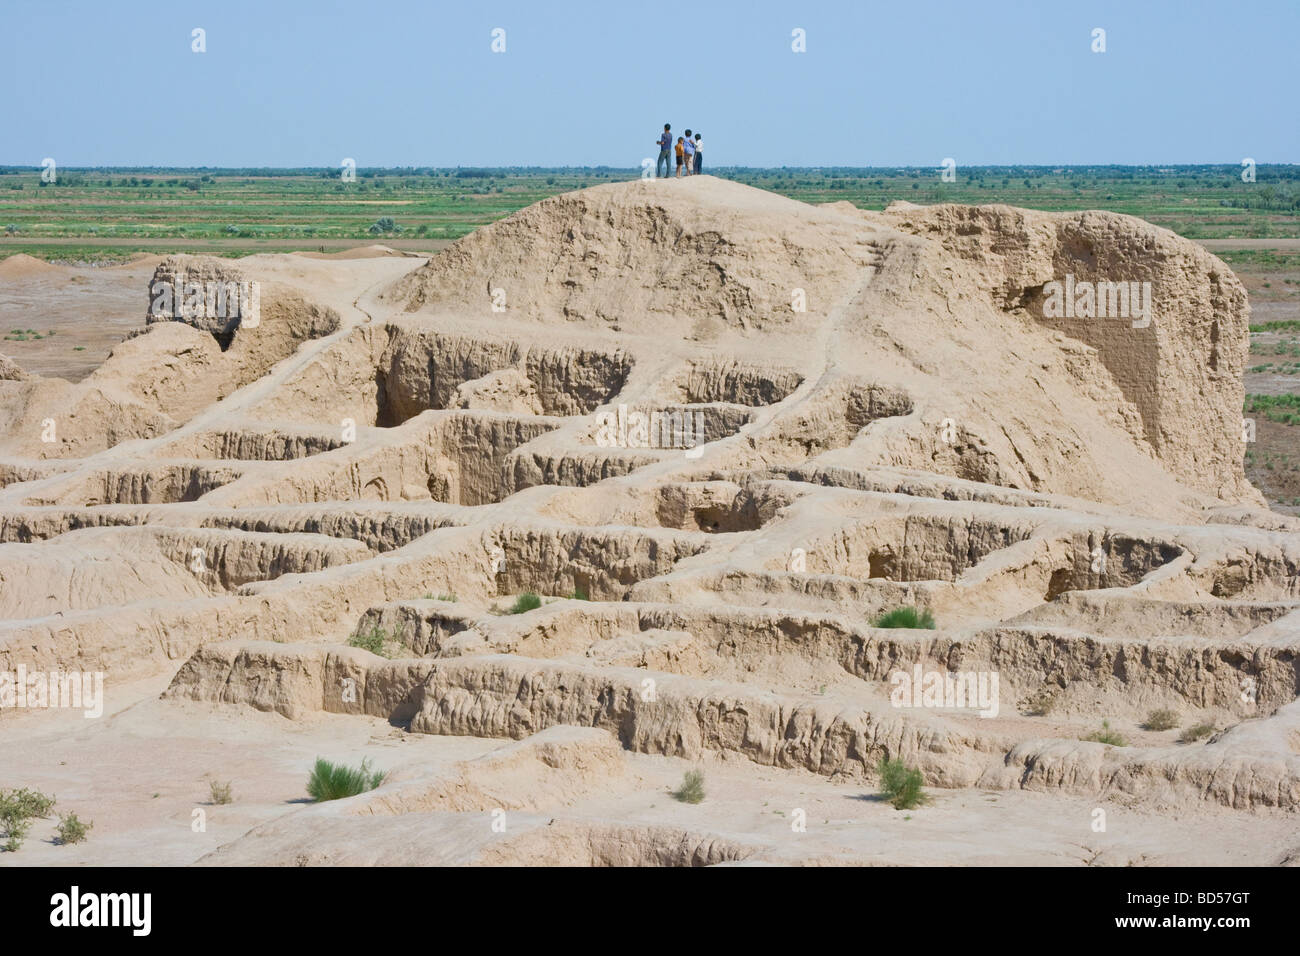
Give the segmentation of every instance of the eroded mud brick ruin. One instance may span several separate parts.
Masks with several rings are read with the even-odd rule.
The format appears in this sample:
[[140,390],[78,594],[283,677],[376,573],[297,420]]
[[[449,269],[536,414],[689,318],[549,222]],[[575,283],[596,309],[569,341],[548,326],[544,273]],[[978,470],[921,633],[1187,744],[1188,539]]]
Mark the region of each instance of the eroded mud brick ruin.
[[[545,822],[584,795],[636,790],[640,755],[716,760],[868,787],[883,756],[922,770],[927,786],[1119,799],[1134,807],[1295,810],[1300,800],[1298,520],[1271,512],[1243,474],[1242,372],[1248,346],[1248,297],[1228,267],[1190,241],[1131,217],[1101,212],[1050,214],[1006,207],[809,205],[704,175],[687,181],[608,184],[545,200],[471,234],[432,258],[170,257],[154,279],[258,284],[261,314],[255,327],[193,315],[144,323],[98,370],[76,385],[0,365],[0,669],[104,671],[111,683],[171,673],[162,706],[208,701],[303,720],[319,712],[385,719],[411,733],[497,739],[499,748],[450,772],[399,776],[346,812],[328,807],[222,849],[222,860],[294,860],[308,831],[314,861],[366,843],[365,833],[417,811],[543,813],[502,839],[463,838],[464,861],[703,862],[837,857],[825,845],[761,842],[716,827],[635,820]],[[893,705],[894,674],[996,673],[998,711]],[[1095,311],[1044,308],[1067,275],[1071,284],[1150,283],[1147,320]],[[1106,719],[1135,723],[1159,707],[1214,730],[1194,743],[1148,734],[1121,748],[1082,738]],[[620,407],[700,422],[690,448],[598,429]],[[876,628],[877,616],[904,606],[930,611],[935,629]],[[377,630],[391,638],[384,656],[347,644],[352,635]],[[544,598],[536,611],[499,613],[526,591]]]

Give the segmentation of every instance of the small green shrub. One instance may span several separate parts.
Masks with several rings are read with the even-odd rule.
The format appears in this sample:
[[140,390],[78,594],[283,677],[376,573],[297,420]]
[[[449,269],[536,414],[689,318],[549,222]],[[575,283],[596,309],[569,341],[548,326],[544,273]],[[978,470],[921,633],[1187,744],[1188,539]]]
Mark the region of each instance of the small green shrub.
[[361,648],[382,657],[391,657],[390,649],[404,647],[405,643],[401,635],[390,633],[376,623],[368,628],[356,632],[348,641],[349,646]]
[[698,804],[703,801],[705,794],[703,772],[696,770],[686,771],[681,786],[672,795],[678,800],[685,803]]
[[526,592],[518,597],[509,610],[509,614],[521,614],[536,609],[541,606],[542,602],[541,598],[537,594],[530,592]]
[[89,830],[93,827],[93,823],[80,821],[75,813],[60,814],[60,822],[57,829],[56,844],[61,845],[68,845],[83,842],[86,838]]
[[1186,743],[1194,742],[1209,736],[1215,732],[1215,725],[1211,723],[1201,723],[1185,729],[1179,738],[1181,742]]
[[384,643],[387,636],[386,632],[376,624],[366,629],[359,630],[350,637],[348,642],[350,646],[357,647],[382,656]]
[[377,787],[386,779],[386,772],[370,771],[368,759],[364,759],[358,769],[342,764],[335,764],[322,758],[317,758],[307,785],[307,792],[313,799],[319,802],[354,796]]
[[1108,720],[1103,720],[1102,729],[1080,739],[1087,741],[1098,742],[1105,744],[1116,746],[1127,746],[1127,740],[1123,735],[1115,731],[1112,731]]
[[0,825],[4,830],[6,839],[2,847],[9,852],[16,852],[21,846],[31,827],[31,819],[24,817],[9,817],[0,815]]
[[933,629],[937,626],[929,609],[923,610],[909,606],[905,606],[883,613],[874,620],[873,626],[879,628],[910,628]]
[[576,587],[570,597],[571,600],[584,601],[589,601],[590,599],[588,592],[584,589],[580,587]]
[[0,791],[0,827],[4,832],[6,838],[3,847],[9,852],[16,852],[21,846],[31,827],[33,818],[46,818],[55,802],[54,798],[26,788]]
[[232,782],[220,783],[214,779],[209,781],[210,789],[210,800],[212,804],[219,805],[225,805],[233,802]]
[[881,790],[895,808],[900,810],[911,809],[925,802],[927,798],[923,792],[923,776],[918,769],[909,769],[901,759],[889,760],[883,758],[878,767]]
[[55,804],[55,799],[40,792],[24,788],[19,788],[0,794],[0,807],[7,806],[12,806],[22,815],[27,817],[44,818],[48,816],[51,809]]
[[1164,731],[1177,728],[1181,722],[1179,715],[1174,711],[1169,709],[1158,709],[1149,713],[1143,725],[1144,729],[1155,731]]

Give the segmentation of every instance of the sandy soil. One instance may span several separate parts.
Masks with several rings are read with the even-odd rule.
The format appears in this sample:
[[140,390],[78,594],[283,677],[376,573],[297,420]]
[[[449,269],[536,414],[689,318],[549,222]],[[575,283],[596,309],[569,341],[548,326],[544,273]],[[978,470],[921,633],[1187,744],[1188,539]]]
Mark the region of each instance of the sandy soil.
[[[897,811],[860,783],[835,783],[812,773],[757,767],[744,760],[709,759],[699,762],[630,753],[631,779],[616,792],[505,815],[505,831],[493,830],[492,806],[476,814],[433,812],[354,818],[341,825],[335,815],[428,775],[452,769],[513,745],[507,741],[406,733],[380,719],[321,714],[295,721],[241,707],[157,700],[166,678],[117,686],[110,682],[105,717],[92,721],[67,710],[0,717],[0,763],[6,780],[56,795],[57,809],[94,822],[93,839],[69,848],[53,843],[55,817],[36,823],[20,856],[0,853],[1,865],[185,865],[228,847],[209,862],[234,863],[261,857],[267,842],[278,846],[269,862],[294,863],[279,854],[279,842],[340,864],[379,856],[428,863],[474,863],[497,844],[545,830],[607,826],[611,819],[628,828],[664,828],[718,834],[752,854],[755,862],[834,862],[870,865],[1271,865],[1300,848],[1292,813],[1240,813],[1215,809],[1170,813],[1113,802],[1022,791],[932,791],[932,802],[917,811]],[[382,790],[329,807],[328,828],[318,829],[324,808],[307,802],[304,785],[316,756],[356,763],[364,758],[391,775]],[[707,795],[701,805],[682,804],[670,795],[688,769],[704,769]],[[233,803],[213,806],[208,780],[232,783]],[[794,830],[795,810],[805,811],[806,831]],[[1104,833],[1095,830],[1098,810],[1104,811]],[[521,774],[514,782],[524,792],[529,781]],[[195,828],[199,810],[205,830]]]
[[[79,381],[102,364],[109,352],[132,332],[145,327],[145,316],[149,303],[147,288],[161,255],[139,255],[126,264],[90,268],[50,264],[21,254],[0,260],[0,352],[9,355],[21,368],[41,375]],[[296,252],[303,258],[334,260],[381,258],[397,254],[391,248],[339,243],[335,252]],[[37,335],[17,338],[14,331],[32,329]],[[182,243],[168,251],[183,251]]]
[[[111,350],[134,329],[142,328],[148,304],[146,288],[160,257],[143,256],[127,264],[100,268],[73,268],[19,260],[28,257],[11,257],[0,261],[0,351],[9,355],[23,368],[41,375],[79,381],[101,364]],[[33,336],[25,341],[17,341],[14,331],[32,329],[40,338]]]

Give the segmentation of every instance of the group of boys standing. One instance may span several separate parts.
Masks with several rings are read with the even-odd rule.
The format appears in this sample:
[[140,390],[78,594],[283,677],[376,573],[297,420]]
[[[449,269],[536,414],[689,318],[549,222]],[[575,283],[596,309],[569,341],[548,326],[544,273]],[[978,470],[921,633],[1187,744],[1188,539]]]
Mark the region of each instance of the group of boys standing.
[[671,125],[666,123],[658,143],[660,150],[658,161],[656,165],[656,175],[661,178],[667,178],[670,173],[670,157],[675,151],[676,161],[676,176],[680,178],[685,168],[685,176],[702,173],[702,136],[696,132],[692,140],[692,131],[687,129],[684,136],[679,136],[674,147],[671,131]]

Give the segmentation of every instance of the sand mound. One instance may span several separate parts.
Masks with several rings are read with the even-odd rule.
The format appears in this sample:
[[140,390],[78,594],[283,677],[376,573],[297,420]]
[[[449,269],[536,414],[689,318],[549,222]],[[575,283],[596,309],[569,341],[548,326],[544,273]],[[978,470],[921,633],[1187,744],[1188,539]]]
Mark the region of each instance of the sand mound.
[[421,254],[403,251],[382,245],[370,245],[349,249],[345,249],[332,252],[295,251],[293,255],[309,258],[327,260],[348,260],[390,257],[425,258]]
[[106,268],[120,270],[151,266],[156,267],[167,258],[161,255],[142,252],[138,252],[131,255],[126,261],[105,267]]
[[[105,450],[132,439],[159,437],[266,373],[274,364],[290,356],[303,341],[327,336],[340,327],[337,311],[308,300],[300,290],[275,282],[256,282],[230,263],[209,257],[171,256],[161,261],[142,296],[142,321],[149,323],[146,329],[115,347],[106,362],[76,385],[57,379],[27,379],[21,388],[0,392],[0,410],[10,425],[0,440],[0,451],[31,457],[75,457]],[[215,291],[248,290],[255,282],[259,291],[255,323],[217,299]],[[186,308],[184,288],[167,300],[157,290],[192,285],[195,297]]]
[[60,267],[23,253],[18,253],[0,260],[0,278],[9,279],[23,278],[60,271]]
[[21,367],[8,356],[0,352],[0,381],[20,381],[28,377]]
[[[384,299],[429,318],[506,316],[507,320],[595,333],[650,336],[682,362],[706,349],[767,367],[790,363],[811,386],[798,419],[754,434],[759,458],[788,461],[795,435],[830,435],[847,414],[850,431],[830,445],[853,445],[854,463],[910,467],[1012,487],[1150,507],[1182,498],[1171,482],[1226,501],[1261,502],[1244,478],[1241,461],[1241,373],[1249,339],[1245,291],[1224,265],[1194,244],[1133,218],[1101,213],[1046,215],[1001,207],[947,207],[873,215],[840,204],[812,207],[730,182],[701,177],[683,182],[612,184],[546,200],[468,236],[398,283]],[[1043,287],[1070,275],[1076,282],[1150,283],[1156,312],[1145,327],[1120,317],[1056,321],[1043,316]],[[831,392],[889,388],[909,399],[889,414],[867,407],[855,419]]]
[[[726,864],[778,859],[885,859],[824,836],[805,845],[769,810],[737,830],[730,815],[691,818],[668,794],[691,765],[729,782],[712,801],[781,792],[783,814],[810,789],[873,788],[881,757],[904,758],[968,828],[979,829],[986,791],[1024,791],[1083,820],[1099,801],[1232,822],[1225,844],[1251,843],[1250,860],[1279,855],[1265,822],[1300,810],[1300,523],[1268,512],[1242,475],[1241,380],[1249,316],[1241,286],[1222,263],[1171,233],[1112,213],[1041,214],[1002,207],[813,207],[703,175],[693,180],[613,184],[549,199],[472,234],[426,262],[383,254],[353,259],[168,257],[154,281],[261,287],[257,324],[206,307],[154,320],[81,385],[37,378],[0,382],[0,670],[68,668],[170,678],[160,713],[267,715],[341,739],[382,726],[381,746],[420,754],[375,793],[283,815],[296,790],[206,861]],[[1118,834],[1107,859],[1152,862],[1180,836],[1154,847]],[[881,626],[907,608],[933,616],[934,628]],[[1097,314],[1124,282],[1136,315]],[[500,837],[487,820],[500,811],[517,828]],[[1095,740],[1104,721],[1128,746]],[[426,767],[435,745],[461,755]]]

